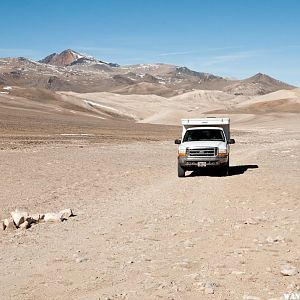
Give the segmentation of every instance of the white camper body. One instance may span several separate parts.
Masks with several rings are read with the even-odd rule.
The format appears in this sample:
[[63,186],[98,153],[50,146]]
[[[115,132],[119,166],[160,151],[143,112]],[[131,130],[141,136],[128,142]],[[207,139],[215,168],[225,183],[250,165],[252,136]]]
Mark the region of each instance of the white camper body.
[[211,167],[218,168],[223,175],[228,175],[229,169],[229,156],[230,148],[229,144],[235,144],[234,140],[230,138],[230,118],[215,118],[211,117],[209,118],[187,119],[182,119],[182,135],[181,140],[176,140],[175,143],[179,144],[178,151],[178,177],[185,177],[185,171],[201,168]]
[[184,136],[186,131],[186,130],[195,127],[219,127],[223,128],[226,138],[228,141],[230,138],[230,119],[228,118],[215,118],[211,117],[212,118],[187,119],[182,119],[182,140]]

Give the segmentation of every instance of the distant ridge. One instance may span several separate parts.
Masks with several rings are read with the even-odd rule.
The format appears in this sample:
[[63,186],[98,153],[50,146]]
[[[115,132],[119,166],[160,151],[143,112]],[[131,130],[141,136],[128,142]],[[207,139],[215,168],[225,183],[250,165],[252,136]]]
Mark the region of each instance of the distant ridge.
[[262,95],[270,93],[278,90],[287,89],[287,90],[295,88],[294,86],[288,84],[273,78],[265,74],[261,73],[254,74],[255,75],[243,80],[241,80],[234,84],[226,87],[224,91],[237,95],[241,94],[256,95]]
[[287,90],[295,88],[295,87],[271,77],[266,74],[258,73],[253,76],[242,80],[225,78],[217,75],[208,73],[195,71],[183,66],[179,66],[161,63],[128,65],[129,66],[121,66],[116,63],[109,63],[91,56],[83,54],[71,49],[67,49],[59,53],[53,53],[36,62],[23,57],[17,58],[4,58],[0,60],[0,84],[5,85],[12,85],[26,87],[36,87],[62,91],[87,92],[112,92],[122,94],[154,94],[169,97],[182,94],[194,90],[215,90],[224,92],[235,95],[245,95],[249,96],[262,95],[284,89]]

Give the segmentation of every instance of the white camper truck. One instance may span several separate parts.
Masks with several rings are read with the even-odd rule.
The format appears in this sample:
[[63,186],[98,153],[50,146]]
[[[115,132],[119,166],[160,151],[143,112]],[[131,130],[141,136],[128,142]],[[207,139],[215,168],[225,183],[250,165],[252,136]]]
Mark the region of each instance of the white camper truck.
[[217,168],[222,176],[228,175],[229,167],[229,155],[230,149],[229,144],[234,144],[235,140],[230,138],[230,118],[219,118],[209,117],[211,118],[193,119],[182,119],[182,138],[175,140],[175,144],[179,144],[178,151],[178,177],[184,177],[187,170],[194,170],[198,168],[205,168],[212,167]]

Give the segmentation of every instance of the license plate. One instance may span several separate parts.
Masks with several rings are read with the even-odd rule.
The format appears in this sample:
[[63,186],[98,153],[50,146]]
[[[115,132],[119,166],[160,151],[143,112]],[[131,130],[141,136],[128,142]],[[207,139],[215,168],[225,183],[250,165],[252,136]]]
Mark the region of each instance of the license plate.
[[198,167],[206,167],[206,162],[198,162]]

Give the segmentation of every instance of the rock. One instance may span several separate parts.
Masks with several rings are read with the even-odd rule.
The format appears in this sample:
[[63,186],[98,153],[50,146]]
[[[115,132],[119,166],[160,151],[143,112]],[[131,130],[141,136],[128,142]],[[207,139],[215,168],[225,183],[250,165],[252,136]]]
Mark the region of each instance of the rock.
[[280,236],[274,237],[274,238],[270,236],[268,238],[267,236],[266,242],[271,243],[276,243],[284,241],[284,238]]
[[31,214],[26,218],[26,222],[27,220],[30,226],[33,224],[36,224],[44,220],[44,214]]
[[41,220],[44,215],[36,214],[32,214],[28,216],[30,217],[27,218],[28,221],[28,218],[30,219],[32,223],[37,223]]
[[211,288],[215,289],[218,285],[217,283],[213,282],[206,282],[205,285],[206,288]]
[[44,220],[45,214],[39,214],[39,223],[42,222],[46,221]]
[[7,218],[2,221],[3,226],[3,230],[11,230],[16,229],[15,224],[12,218]]
[[43,220],[46,222],[60,222],[62,221],[61,214],[59,213],[46,213],[44,216]]
[[269,243],[274,243],[278,242],[278,239],[274,238],[273,239],[270,235],[269,237],[267,237],[266,241]]
[[205,287],[204,293],[207,294],[214,294],[214,289],[212,288],[207,287],[206,289]]
[[27,212],[23,212],[16,210],[13,212],[11,212],[11,215],[14,222],[16,226],[17,227],[19,227],[24,221],[25,223],[26,218],[28,217],[28,213]]
[[[27,217],[24,223],[27,222],[28,223],[28,227],[29,227],[33,224],[36,224],[38,222],[30,216],[28,217]],[[23,223],[19,226],[21,227],[21,226]]]
[[80,263],[88,261],[88,259],[84,257],[79,257],[76,259],[76,263]]
[[200,291],[204,291],[204,294],[214,294],[215,290],[215,289],[217,286],[217,284],[213,282],[199,282],[196,284],[200,287],[199,288]]
[[190,248],[194,247],[195,244],[189,240],[186,240],[184,243],[185,248]]
[[69,208],[67,209],[65,209],[59,212],[60,216],[61,214],[61,218],[62,220],[66,220],[70,217],[73,216],[73,213],[71,209]]
[[28,221],[24,221],[24,222],[20,224],[19,228],[22,229],[27,229],[31,226],[30,225]]
[[288,264],[281,266],[281,270],[280,273],[285,276],[293,276],[298,274],[298,271],[296,267],[289,264]]
[[202,281],[196,283],[197,287],[198,286],[200,291],[204,291],[205,289],[205,287],[206,283],[204,282],[200,282]]
[[240,229],[242,226],[242,224],[236,224],[232,227],[235,229]]
[[291,290],[300,292],[300,282],[291,282],[293,283],[289,284],[287,288],[289,289],[287,290]]
[[255,225],[259,223],[251,218],[250,218],[246,220],[245,219],[244,224],[246,224]]

